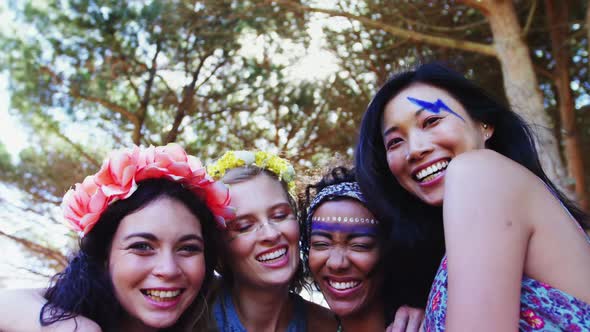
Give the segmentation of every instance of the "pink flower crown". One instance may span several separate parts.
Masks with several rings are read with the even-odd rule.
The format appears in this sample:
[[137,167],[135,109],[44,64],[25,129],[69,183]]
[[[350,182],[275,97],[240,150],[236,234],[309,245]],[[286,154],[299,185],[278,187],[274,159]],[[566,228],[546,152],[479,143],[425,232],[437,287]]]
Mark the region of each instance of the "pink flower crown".
[[130,197],[138,187],[137,183],[145,179],[158,178],[164,178],[181,183],[202,199],[215,216],[218,227],[225,228],[225,220],[233,218],[235,212],[229,205],[230,198],[228,189],[222,182],[213,180],[207,173],[205,168],[197,158],[186,154],[183,148],[176,144],[171,143],[165,146],[143,148],[136,146],[131,148],[112,151],[102,165],[100,170],[95,175],[87,176],[82,183],[76,183],[74,189],[68,190],[64,196],[61,206],[68,225],[82,237],[90,231],[110,204],[118,200]]

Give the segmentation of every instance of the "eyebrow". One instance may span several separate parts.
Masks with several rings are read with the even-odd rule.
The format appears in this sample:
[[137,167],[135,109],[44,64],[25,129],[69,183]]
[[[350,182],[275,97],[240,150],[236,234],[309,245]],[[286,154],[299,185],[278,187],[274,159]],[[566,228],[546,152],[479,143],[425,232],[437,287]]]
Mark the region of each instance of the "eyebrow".
[[123,240],[127,240],[134,237],[138,237],[153,241],[156,241],[157,239],[157,238],[154,234],[145,232],[141,232],[143,233],[133,233],[126,236]]
[[393,126],[389,128],[384,131],[382,135],[384,137],[391,133],[392,132],[396,131],[400,128],[396,126]]
[[[143,238],[150,241],[156,241],[159,239],[154,234],[145,232],[140,232],[142,233],[133,233],[128,235],[123,239],[124,241],[129,239],[135,237]],[[200,242],[204,242],[203,238],[200,236],[196,234],[189,234],[182,236],[178,241],[178,242],[182,242],[191,240],[195,240]]]
[[183,242],[187,241],[194,240],[201,242],[204,242],[202,236],[195,234],[188,234],[183,236],[177,241],[179,242]]
[[[270,207],[265,211],[270,212],[276,209],[281,207],[286,206],[290,209],[291,213],[295,213],[294,212],[291,206],[288,201],[284,201],[286,202],[281,202],[274,205]],[[231,221],[243,219],[254,215],[256,213],[247,213],[243,214],[236,214],[236,217],[233,219]]]
[[[400,128],[397,126],[392,126],[384,131],[382,135],[384,137],[391,133],[392,132],[396,131]],[[415,112],[414,116],[417,117],[424,111],[425,111],[425,108],[421,108],[416,111]]]
[[285,206],[292,210],[292,208],[288,201],[284,201],[286,202],[281,202],[276,204],[272,206],[267,210],[271,211],[274,210],[278,208],[285,207]]

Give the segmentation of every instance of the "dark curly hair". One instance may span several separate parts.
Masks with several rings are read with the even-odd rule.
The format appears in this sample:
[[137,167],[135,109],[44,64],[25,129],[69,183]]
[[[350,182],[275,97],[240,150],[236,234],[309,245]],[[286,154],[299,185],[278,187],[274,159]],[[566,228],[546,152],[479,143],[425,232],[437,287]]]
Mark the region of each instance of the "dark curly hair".
[[[377,241],[381,252],[378,262],[371,273],[383,273],[383,283],[378,293],[384,305],[384,316],[387,322],[391,320],[396,309],[401,305],[405,304],[400,295],[403,291],[404,285],[395,281],[395,274],[401,272],[396,268],[391,268],[392,265],[400,268],[400,264],[391,264],[392,260],[395,262],[395,258],[392,259],[390,255],[391,249],[388,245],[388,234],[389,222],[382,222],[386,220],[382,220],[378,225],[379,229]],[[340,166],[332,169],[326,174],[317,183],[311,184],[306,187],[304,195],[301,200],[300,207],[301,207],[300,222],[303,225],[301,235],[301,245],[306,277],[309,281],[314,281],[309,266],[309,256],[310,248],[311,226],[309,220],[310,205],[316,195],[325,188],[330,186],[348,182],[356,182],[355,170]],[[342,198],[335,197],[331,200],[346,200],[353,199],[347,196],[340,197]],[[359,201],[361,204],[366,205],[365,203]],[[316,283],[316,288],[319,288]]]
[[125,317],[126,313],[115,296],[107,265],[112,240],[121,221],[124,217],[142,208],[161,197],[167,197],[181,202],[200,221],[205,245],[206,276],[198,296],[176,324],[166,330],[177,331],[182,327],[207,324],[208,314],[204,312],[206,305],[204,301],[212,278],[217,255],[212,240],[215,224],[213,214],[204,202],[192,192],[179,183],[164,179],[149,179],[138,183],[138,188],[129,198],[115,202],[106,209],[92,230],[80,242],[80,249],[71,257],[65,270],[55,275],[44,295],[47,300],[40,312],[40,323],[44,326],[81,315],[91,319],[99,325],[103,331],[118,331],[121,320]]

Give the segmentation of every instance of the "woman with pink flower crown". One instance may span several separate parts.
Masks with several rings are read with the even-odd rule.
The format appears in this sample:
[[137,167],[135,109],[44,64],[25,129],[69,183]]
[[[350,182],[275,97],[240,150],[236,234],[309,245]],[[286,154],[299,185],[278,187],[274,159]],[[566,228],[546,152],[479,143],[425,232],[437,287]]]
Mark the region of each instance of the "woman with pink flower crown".
[[198,159],[187,155],[181,147],[174,143],[167,146],[118,150],[111,153],[97,174],[88,177],[65,194],[62,205],[65,219],[80,236],[80,247],[70,260],[65,270],[53,277],[51,286],[40,295],[26,291],[5,292],[0,298],[0,331],[32,331],[49,329],[53,331],[181,331],[206,330],[208,323],[206,297],[216,261],[216,252],[212,240],[213,227],[225,228],[225,218],[232,218],[233,212],[228,206],[229,200],[227,187],[209,177]]

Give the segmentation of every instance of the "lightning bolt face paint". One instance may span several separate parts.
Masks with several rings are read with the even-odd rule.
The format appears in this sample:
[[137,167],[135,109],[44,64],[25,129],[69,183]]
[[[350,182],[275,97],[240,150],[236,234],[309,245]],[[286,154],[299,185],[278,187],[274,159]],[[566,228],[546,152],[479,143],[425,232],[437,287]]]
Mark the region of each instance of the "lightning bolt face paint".
[[447,112],[459,118],[465,122],[465,119],[460,115],[455,112],[440,99],[438,99],[433,103],[415,98],[411,97],[406,97],[410,102],[420,107],[420,110],[425,110],[435,114],[439,114],[443,111]]
[[319,221],[312,219],[311,230],[312,236],[315,230],[316,231],[337,232],[353,234],[356,236],[377,236],[377,229],[374,225],[352,224],[353,223],[335,222]]

